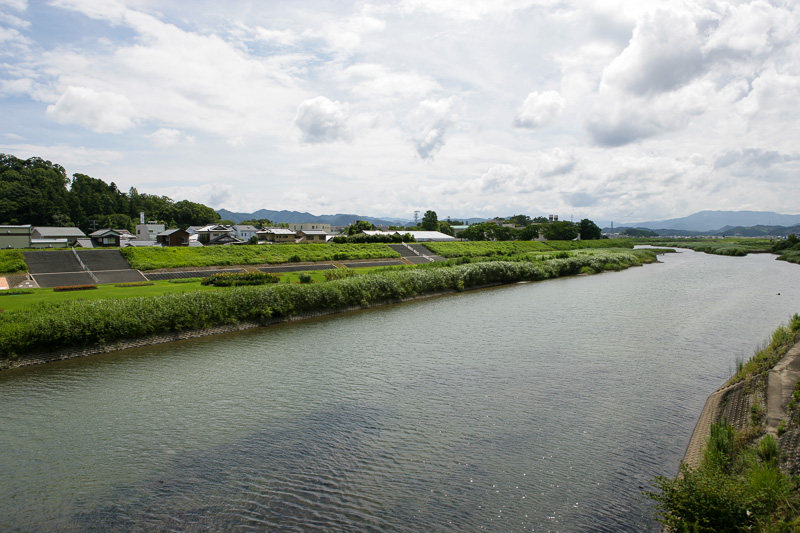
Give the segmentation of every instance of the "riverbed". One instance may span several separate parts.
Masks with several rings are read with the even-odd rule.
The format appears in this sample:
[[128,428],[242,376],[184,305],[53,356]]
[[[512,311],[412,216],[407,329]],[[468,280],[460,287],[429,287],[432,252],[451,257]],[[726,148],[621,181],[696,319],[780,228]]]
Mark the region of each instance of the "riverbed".
[[765,255],[742,257],[711,256],[688,251],[662,256],[663,263],[623,271],[474,291],[391,306],[8,371],[0,374],[0,530],[205,530],[244,529],[396,531],[476,530],[601,531],[656,530],[649,502],[640,495],[655,475],[674,475],[706,397],[732,373],[737,358],[748,358],[776,327],[800,310],[800,268]]

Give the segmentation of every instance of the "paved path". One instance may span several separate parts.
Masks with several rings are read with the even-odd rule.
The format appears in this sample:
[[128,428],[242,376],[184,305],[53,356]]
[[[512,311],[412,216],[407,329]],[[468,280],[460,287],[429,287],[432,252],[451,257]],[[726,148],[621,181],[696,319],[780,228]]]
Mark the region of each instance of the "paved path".
[[0,290],[5,290],[9,289],[9,286],[5,277],[0,277]]

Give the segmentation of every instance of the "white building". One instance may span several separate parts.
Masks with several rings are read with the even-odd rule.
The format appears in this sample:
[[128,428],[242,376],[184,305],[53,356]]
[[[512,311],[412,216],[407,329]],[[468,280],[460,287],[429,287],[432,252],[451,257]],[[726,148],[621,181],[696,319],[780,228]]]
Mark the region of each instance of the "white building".
[[150,222],[136,225],[136,240],[155,241],[158,234],[164,232],[166,228],[165,224],[160,224]]

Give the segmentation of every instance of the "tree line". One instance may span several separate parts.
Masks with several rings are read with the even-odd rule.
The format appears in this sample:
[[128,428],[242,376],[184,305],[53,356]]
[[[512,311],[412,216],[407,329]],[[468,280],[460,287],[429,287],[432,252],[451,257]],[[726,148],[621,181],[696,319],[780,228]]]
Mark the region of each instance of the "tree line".
[[[470,225],[459,233],[459,237],[472,241],[498,241],[533,240],[542,236],[548,240],[593,240],[602,238],[602,231],[591,219],[584,219],[577,223],[569,221],[551,221],[546,217],[541,216],[532,218],[526,215],[517,215],[504,219],[497,218],[492,222],[484,222]],[[405,229],[417,229],[431,231],[438,231],[453,236],[454,232],[451,226],[462,225],[459,221],[440,221],[435,211],[427,210],[419,226]],[[508,225],[501,223],[505,221]]]
[[78,227],[86,233],[102,228],[126,229],[133,232],[138,221],[140,212],[144,212],[148,221],[155,220],[168,226],[185,228],[191,225],[202,225],[220,222],[220,217],[213,208],[186,200],[175,202],[168,197],[139,193],[133,186],[127,193],[119,190],[113,181],[109,185],[102,180],[78,173],[69,178],[62,166],[37,157],[23,160],[7,154],[0,154],[0,224],[30,224],[36,226]]

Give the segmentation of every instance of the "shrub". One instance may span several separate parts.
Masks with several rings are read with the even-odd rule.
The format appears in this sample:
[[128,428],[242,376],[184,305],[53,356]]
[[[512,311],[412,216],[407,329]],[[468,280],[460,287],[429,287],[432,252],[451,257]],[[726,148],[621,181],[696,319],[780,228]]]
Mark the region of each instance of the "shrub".
[[0,296],[9,296],[16,295],[31,294],[35,291],[31,289],[7,289],[9,290],[0,291]]
[[73,291],[90,290],[99,288],[95,285],[77,285],[75,286],[66,286],[54,287],[53,290],[55,292],[63,292]]
[[299,276],[299,281],[304,284],[307,283],[311,283],[312,281],[312,277],[310,274],[306,273],[301,273]]
[[274,283],[279,283],[280,277],[272,273],[254,272],[245,272],[243,273],[225,273],[213,274],[207,277],[203,277],[200,284],[221,287],[262,285]]
[[168,280],[168,283],[180,284],[183,283],[190,283],[201,282],[202,278],[198,277],[194,277],[192,278],[184,278],[172,279]]
[[10,250],[6,249],[7,250],[0,250],[0,273],[5,274],[12,274],[18,272],[25,272],[28,268],[21,251],[14,249]]
[[116,287],[131,287],[150,286],[154,285],[154,283],[149,281],[144,281],[140,282],[130,282],[120,283],[113,285]]

